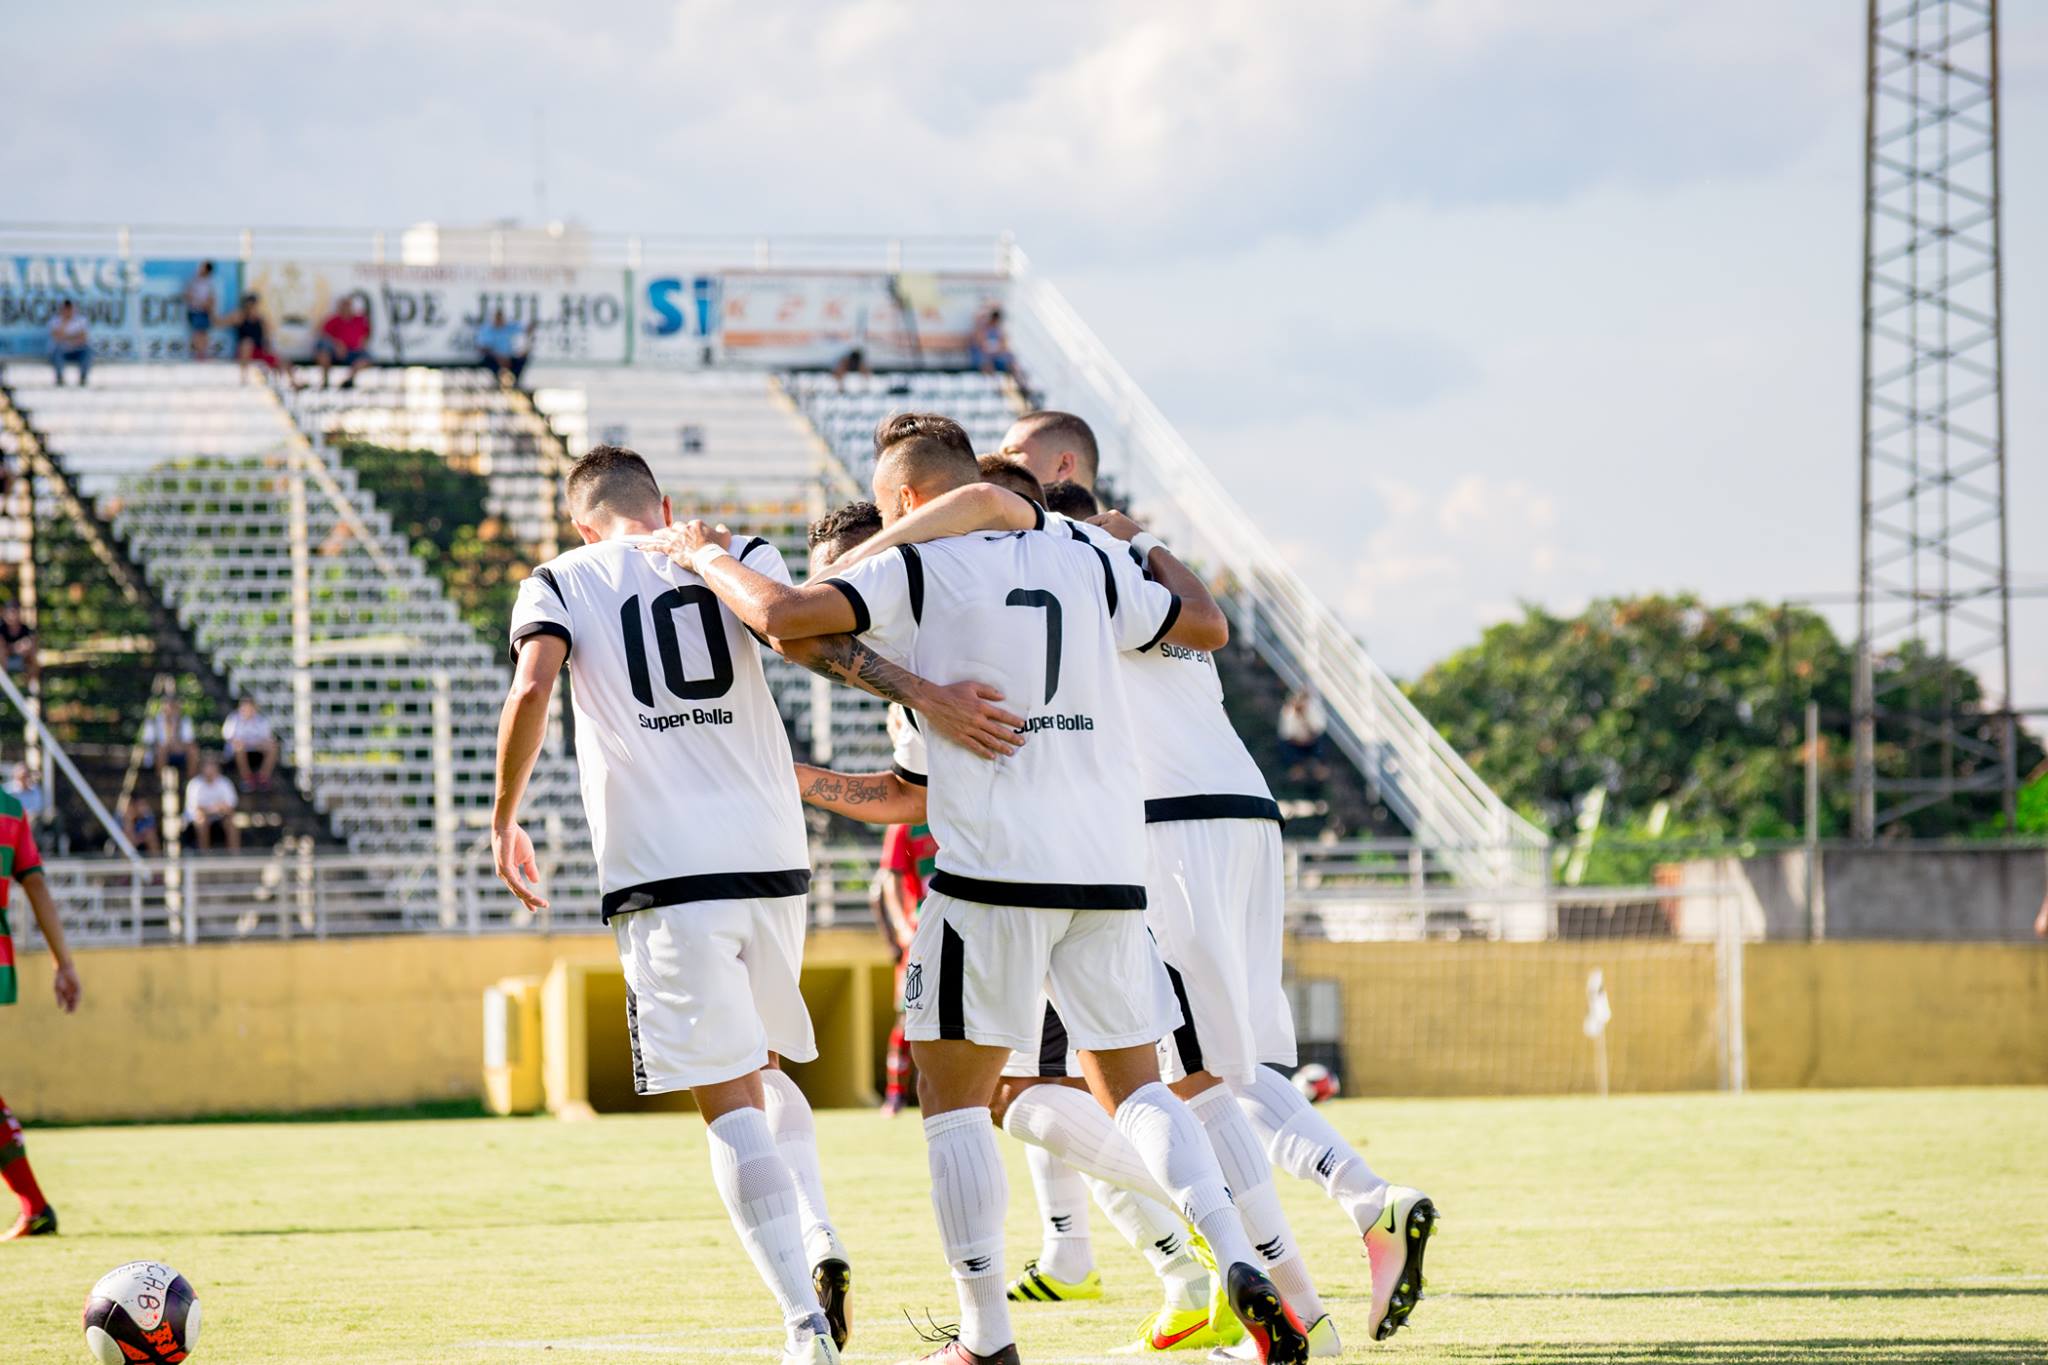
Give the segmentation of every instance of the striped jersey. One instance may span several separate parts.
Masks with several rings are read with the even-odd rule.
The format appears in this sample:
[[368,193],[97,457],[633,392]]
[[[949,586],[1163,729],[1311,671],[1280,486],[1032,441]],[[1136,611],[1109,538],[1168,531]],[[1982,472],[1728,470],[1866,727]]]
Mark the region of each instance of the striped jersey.
[[28,819],[20,802],[11,794],[0,790],[0,1005],[14,1004],[19,996],[13,947],[7,910],[11,882],[22,880],[41,869],[41,860]]

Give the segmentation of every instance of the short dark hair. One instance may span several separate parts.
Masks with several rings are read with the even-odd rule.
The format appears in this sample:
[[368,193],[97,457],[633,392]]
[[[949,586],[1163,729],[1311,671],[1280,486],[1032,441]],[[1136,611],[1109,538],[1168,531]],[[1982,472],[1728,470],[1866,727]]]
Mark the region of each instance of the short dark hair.
[[572,514],[583,515],[598,508],[624,515],[640,515],[659,505],[663,493],[644,459],[634,451],[617,445],[598,445],[575,462],[567,477],[567,494]]
[[878,424],[874,434],[875,453],[879,458],[890,446],[916,438],[930,438],[953,448],[971,460],[975,458],[973,442],[965,430],[957,421],[937,413],[903,412],[884,417]]
[[1074,519],[1085,520],[1099,514],[1101,509],[1098,499],[1088,488],[1073,480],[1058,480],[1045,487],[1044,503],[1049,510]]
[[1091,427],[1083,418],[1070,413],[1052,410],[1036,410],[1018,419],[1018,425],[1025,427],[1027,438],[1045,437],[1075,452],[1086,482],[1091,485],[1096,481],[1099,468],[1099,448]]
[[872,501],[858,500],[837,508],[811,523],[807,535],[807,547],[814,550],[821,546],[827,546],[832,558],[836,558],[880,532],[883,522],[878,507]]
[[977,461],[981,480],[1009,490],[1038,503],[1044,504],[1045,492],[1038,480],[1024,465],[1001,455],[984,455]]

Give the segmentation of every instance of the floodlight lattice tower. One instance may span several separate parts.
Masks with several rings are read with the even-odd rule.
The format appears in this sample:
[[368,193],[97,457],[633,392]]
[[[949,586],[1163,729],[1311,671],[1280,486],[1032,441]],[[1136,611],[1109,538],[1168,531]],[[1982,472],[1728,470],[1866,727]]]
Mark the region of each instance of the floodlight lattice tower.
[[[1915,813],[1972,793],[2000,792],[2009,828],[2016,786],[2007,533],[2003,365],[1997,0],[1869,0],[1867,36],[1859,608],[1853,719],[1856,835],[1865,839]],[[1959,667],[1984,680],[1985,702],[1973,705],[1955,695]],[[1878,775],[1879,728],[1888,751],[1899,751]]]

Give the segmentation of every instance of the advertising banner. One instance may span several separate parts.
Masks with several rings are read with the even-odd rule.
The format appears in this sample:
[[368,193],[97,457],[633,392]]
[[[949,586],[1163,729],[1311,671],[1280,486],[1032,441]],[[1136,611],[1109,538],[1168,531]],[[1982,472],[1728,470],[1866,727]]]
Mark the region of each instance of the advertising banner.
[[993,274],[892,274],[816,271],[731,271],[709,274],[643,271],[636,280],[637,326],[632,357],[636,364],[828,367],[858,349],[870,367],[964,365],[971,331],[984,309],[1003,298],[1005,280]]
[[475,334],[501,309],[509,321],[532,324],[531,357],[535,363],[623,364],[627,357],[629,307],[626,272],[616,269],[537,266],[397,265],[349,264],[257,260],[248,267],[248,285],[270,323],[278,352],[288,360],[309,360],[318,331],[345,296],[372,322],[368,351],[378,363],[473,364],[479,360]]
[[[49,320],[67,298],[86,319],[94,357],[106,361],[162,361],[188,358],[190,337],[184,291],[202,263],[196,259],[143,259],[112,256],[0,256],[0,356],[46,356],[49,351]],[[232,308],[241,273],[238,261],[216,260],[216,321]],[[213,332],[215,354],[224,354],[229,346],[227,329],[217,327]]]

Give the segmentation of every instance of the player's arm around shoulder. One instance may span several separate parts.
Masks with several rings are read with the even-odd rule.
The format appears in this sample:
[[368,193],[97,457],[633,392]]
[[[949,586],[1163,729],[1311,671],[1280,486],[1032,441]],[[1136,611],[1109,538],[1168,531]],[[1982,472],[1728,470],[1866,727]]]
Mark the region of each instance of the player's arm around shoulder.
[[657,533],[649,539],[648,548],[665,554],[699,576],[742,623],[757,634],[772,641],[855,631],[859,624],[853,602],[842,591],[818,582],[797,586],[754,570],[730,553],[732,535],[727,528],[693,520]]
[[1229,621],[1201,577],[1123,513],[1111,511],[1090,519],[1090,523],[1129,543],[1142,558],[1147,578],[1174,597],[1178,606],[1169,608],[1162,631],[1137,648],[1148,649],[1162,640],[1191,649],[1214,652],[1229,642]]
[[837,574],[902,545],[917,544],[985,531],[1007,531],[1042,529],[1047,521],[1044,509],[1026,497],[989,483],[975,483],[956,488],[925,503],[827,565],[824,572]]

